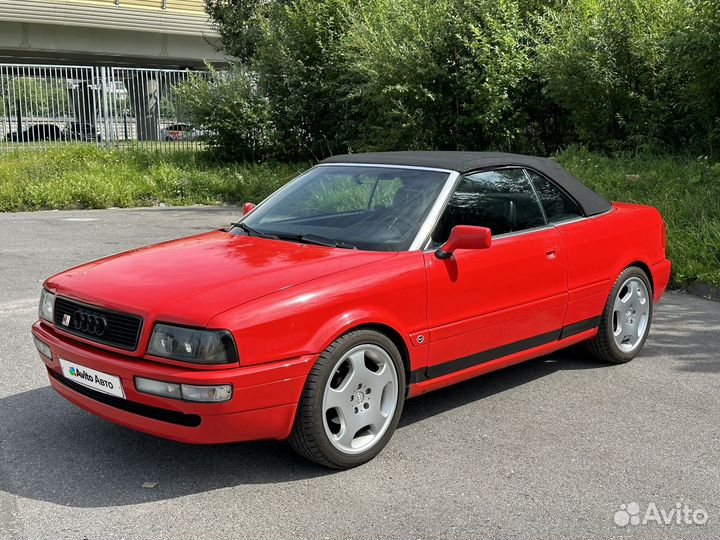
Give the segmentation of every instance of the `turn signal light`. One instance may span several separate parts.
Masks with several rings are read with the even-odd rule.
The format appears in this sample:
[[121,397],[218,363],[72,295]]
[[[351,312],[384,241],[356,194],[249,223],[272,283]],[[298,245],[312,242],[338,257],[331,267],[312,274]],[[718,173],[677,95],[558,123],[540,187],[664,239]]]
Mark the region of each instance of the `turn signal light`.
[[182,384],[160,381],[139,377],[135,377],[135,388],[140,392],[158,396],[195,402],[214,403],[227,401],[232,398],[232,385],[228,384],[214,385],[194,385]]
[[40,353],[52,361],[52,353],[50,347],[45,343],[33,335],[33,339],[37,349]]

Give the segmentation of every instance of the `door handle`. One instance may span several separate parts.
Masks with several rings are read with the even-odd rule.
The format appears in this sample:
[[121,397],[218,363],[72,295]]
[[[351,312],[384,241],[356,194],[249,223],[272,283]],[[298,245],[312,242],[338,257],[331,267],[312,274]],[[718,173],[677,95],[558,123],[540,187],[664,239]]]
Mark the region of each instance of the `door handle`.
[[554,244],[552,245],[545,246],[545,250],[546,258],[551,261],[556,259],[557,257],[557,245]]

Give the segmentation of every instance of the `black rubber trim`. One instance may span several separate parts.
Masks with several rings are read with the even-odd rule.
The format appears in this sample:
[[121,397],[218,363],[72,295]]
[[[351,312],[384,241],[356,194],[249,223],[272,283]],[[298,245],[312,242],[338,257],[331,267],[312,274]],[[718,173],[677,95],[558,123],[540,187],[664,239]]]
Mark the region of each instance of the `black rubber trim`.
[[138,403],[99,392],[91,389],[67,379],[54,370],[48,369],[49,375],[68,388],[78,393],[101,403],[135,414],[156,420],[188,427],[198,427],[201,423],[201,418],[199,415],[182,413],[175,411]]
[[471,367],[543,345],[548,344],[599,326],[600,317],[593,317],[556,330],[494,348],[440,364],[412,371],[410,375],[410,384],[421,382],[467,369]]
[[599,326],[601,318],[600,316],[588,319],[563,327],[560,337],[560,340],[588,330],[590,330]]

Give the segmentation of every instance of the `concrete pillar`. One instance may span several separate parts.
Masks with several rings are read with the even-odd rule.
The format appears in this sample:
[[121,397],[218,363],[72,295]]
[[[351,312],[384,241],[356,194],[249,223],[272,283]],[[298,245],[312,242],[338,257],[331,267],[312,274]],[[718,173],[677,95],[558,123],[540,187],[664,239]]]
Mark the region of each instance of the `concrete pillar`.
[[137,126],[137,139],[141,141],[155,141],[159,139],[159,114],[160,88],[157,80],[153,78],[151,73],[136,73],[132,78],[124,80],[129,93]]

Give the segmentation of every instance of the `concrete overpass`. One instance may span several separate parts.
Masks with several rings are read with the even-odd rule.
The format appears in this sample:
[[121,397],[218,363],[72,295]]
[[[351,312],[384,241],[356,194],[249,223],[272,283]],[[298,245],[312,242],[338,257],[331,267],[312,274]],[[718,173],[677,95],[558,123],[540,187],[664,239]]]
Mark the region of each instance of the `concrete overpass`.
[[206,59],[219,65],[227,59],[215,49],[217,34],[204,10],[203,0],[1,0],[0,5],[0,63],[103,65],[164,68],[186,68],[201,67]]

